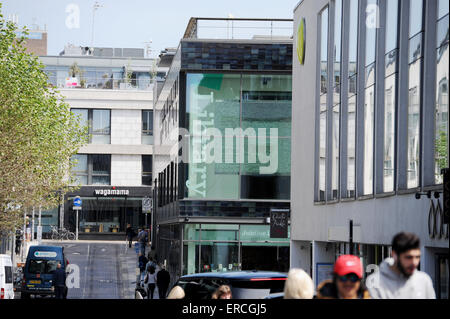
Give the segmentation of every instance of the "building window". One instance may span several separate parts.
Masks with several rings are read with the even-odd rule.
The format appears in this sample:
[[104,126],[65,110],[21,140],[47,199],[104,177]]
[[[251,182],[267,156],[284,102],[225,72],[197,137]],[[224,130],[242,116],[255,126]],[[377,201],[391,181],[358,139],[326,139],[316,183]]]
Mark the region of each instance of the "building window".
[[438,5],[437,38],[437,66],[436,71],[437,75],[436,82],[436,101],[435,124],[435,184],[443,184],[443,176],[441,173],[441,169],[449,167],[449,123],[448,119],[449,111],[448,90],[449,68],[449,5],[448,1],[439,0]]
[[408,147],[407,156],[407,188],[414,188],[419,186],[420,143],[420,120],[421,112],[420,108],[421,104],[421,75],[422,63],[423,13],[423,0],[410,0],[410,7],[409,44],[409,74],[408,85],[409,91],[407,125],[408,126],[407,143]]
[[348,86],[349,84],[347,99],[348,97],[347,116],[347,178],[346,193],[342,195],[348,198],[355,197],[355,177],[356,137],[356,112],[357,74],[358,41],[358,34],[359,0],[350,0],[349,11],[349,37],[348,44],[349,48],[348,73]]
[[91,126],[91,144],[110,144],[111,139],[110,110],[101,110],[93,109],[89,111],[92,113],[91,121],[92,125]]
[[319,117],[317,125],[319,126],[318,132],[317,141],[319,147],[316,162],[316,167],[317,181],[315,199],[317,201],[325,201],[326,179],[326,146],[327,138],[326,140],[327,128],[327,107],[328,99],[327,95],[328,87],[328,25],[329,21],[328,14],[328,6],[319,13],[320,25],[320,29],[318,42],[320,46],[319,50],[320,62],[319,70],[320,74],[320,95],[318,98]]
[[72,157],[72,161],[76,161],[75,165],[72,169],[72,175],[74,176],[75,184],[78,185],[110,185],[111,165],[111,155],[107,154],[77,154]]
[[73,162],[75,162],[75,164],[73,168],[72,169],[72,174],[74,178],[74,183],[77,185],[87,185],[88,183],[88,155],[78,154],[77,154],[73,156]]
[[[366,23],[366,29],[365,68],[365,86],[364,109],[364,143],[363,166],[363,184],[362,195],[368,195],[373,194],[374,174],[374,140],[375,118],[375,98],[376,46],[377,42],[376,38],[377,34],[376,23]],[[367,6],[377,7],[377,0],[367,0]],[[374,18],[370,16],[374,13],[367,9],[366,14],[366,22]]]
[[[292,75],[256,74],[203,74],[189,73],[186,77],[186,104],[187,116],[186,121],[190,134],[189,166],[187,164],[185,196],[191,198],[226,199],[290,199],[290,172]],[[262,182],[274,179],[274,187],[264,188]]]
[[383,192],[390,192],[394,191],[395,175],[395,157],[396,137],[395,133],[397,89],[397,68],[398,46],[398,20],[399,22],[398,7],[399,4],[397,0],[388,0],[386,4],[386,29],[385,66],[385,78],[384,89],[385,93],[384,100],[384,138],[383,167]]
[[143,110],[142,113],[142,144],[152,144],[154,143],[153,134],[153,110]]
[[334,45],[333,56],[334,54],[333,69],[334,78],[333,87],[332,115],[331,122],[332,120],[331,153],[331,161],[332,159],[331,168],[331,184],[332,189],[328,199],[337,199],[339,190],[339,180],[340,158],[340,119],[341,97],[340,87],[341,69],[341,52],[342,20],[342,0],[335,0],[334,27]]
[[111,114],[110,110],[98,109],[71,109],[73,114],[80,116],[81,121],[81,125],[89,127],[89,144],[110,144],[111,140],[111,131],[110,118]]
[[152,184],[152,156],[150,155],[142,155],[142,185],[151,186]]

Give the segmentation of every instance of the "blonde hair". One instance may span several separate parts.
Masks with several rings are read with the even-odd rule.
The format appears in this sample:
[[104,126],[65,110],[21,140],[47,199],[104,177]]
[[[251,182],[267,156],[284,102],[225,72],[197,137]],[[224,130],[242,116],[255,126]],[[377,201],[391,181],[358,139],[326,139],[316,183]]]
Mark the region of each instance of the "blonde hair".
[[310,276],[302,269],[294,268],[289,271],[287,279],[285,283],[284,294],[284,299],[312,299],[314,295],[314,284]]
[[182,299],[185,297],[185,293],[183,289],[179,286],[174,286],[176,287],[173,287],[169,294],[168,293],[167,299]]
[[220,299],[221,296],[226,294],[230,294],[231,297],[231,290],[229,286],[225,285],[220,285],[222,286],[219,286],[213,294],[212,293],[211,299]]

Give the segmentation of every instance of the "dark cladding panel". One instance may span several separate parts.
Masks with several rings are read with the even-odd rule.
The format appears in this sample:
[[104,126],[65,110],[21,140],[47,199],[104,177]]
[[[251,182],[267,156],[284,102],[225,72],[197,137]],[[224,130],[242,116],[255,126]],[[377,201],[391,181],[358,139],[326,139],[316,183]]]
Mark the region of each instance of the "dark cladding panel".
[[226,43],[204,42],[197,42],[181,41],[181,68],[187,70],[191,69],[214,70],[258,70],[291,71],[292,67],[292,44],[286,43],[260,44],[262,43]]

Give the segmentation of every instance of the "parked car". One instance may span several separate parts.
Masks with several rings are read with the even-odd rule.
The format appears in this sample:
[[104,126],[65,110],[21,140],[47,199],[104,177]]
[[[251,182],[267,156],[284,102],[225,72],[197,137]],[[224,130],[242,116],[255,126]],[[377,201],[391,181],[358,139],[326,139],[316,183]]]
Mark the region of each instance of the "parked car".
[[5,254],[0,254],[0,299],[14,299],[13,274],[12,263],[10,256]]
[[285,282],[288,276],[284,273],[261,271],[235,271],[233,272],[221,272],[201,273],[181,276],[175,284],[183,288],[185,292],[185,299],[210,299],[213,292],[221,285],[228,285],[231,289],[233,299],[257,299],[264,298],[269,295],[275,293],[283,292]]
[[[67,270],[68,261],[65,257],[64,252],[64,248],[59,246],[31,246],[29,249],[25,265],[23,271],[23,276],[21,294],[21,299],[26,299],[31,296],[29,295],[54,296],[55,292],[52,286],[53,274],[54,270],[56,270],[58,263],[61,263],[61,269]],[[66,289],[66,295],[67,293],[67,287]]]

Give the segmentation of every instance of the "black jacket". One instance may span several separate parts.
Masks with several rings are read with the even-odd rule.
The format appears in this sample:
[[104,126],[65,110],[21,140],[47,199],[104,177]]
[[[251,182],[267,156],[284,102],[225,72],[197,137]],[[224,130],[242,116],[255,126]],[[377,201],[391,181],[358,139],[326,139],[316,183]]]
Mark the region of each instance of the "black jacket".
[[161,269],[157,274],[157,283],[158,287],[163,287],[167,288],[169,286],[170,280],[170,275],[168,271],[164,269]]
[[135,233],[132,227],[128,227],[126,230],[126,234],[127,238],[132,239],[134,236],[135,238]]
[[55,286],[61,287],[65,286],[66,278],[66,274],[64,270],[65,269],[60,268],[58,269],[56,269],[53,274],[53,280],[52,285]]

